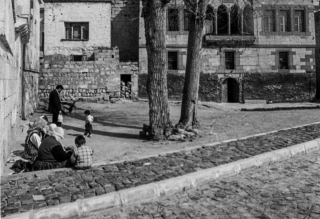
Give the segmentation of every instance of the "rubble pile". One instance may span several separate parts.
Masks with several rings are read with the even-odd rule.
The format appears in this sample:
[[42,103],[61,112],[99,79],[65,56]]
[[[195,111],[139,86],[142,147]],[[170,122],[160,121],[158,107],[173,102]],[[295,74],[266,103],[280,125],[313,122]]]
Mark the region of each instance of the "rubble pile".
[[128,82],[126,86],[126,83],[122,81],[121,84],[121,91],[120,96],[121,98],[125,98],[127,99],[131,98],[131,93],[132,91],[131,86],[131,82]]

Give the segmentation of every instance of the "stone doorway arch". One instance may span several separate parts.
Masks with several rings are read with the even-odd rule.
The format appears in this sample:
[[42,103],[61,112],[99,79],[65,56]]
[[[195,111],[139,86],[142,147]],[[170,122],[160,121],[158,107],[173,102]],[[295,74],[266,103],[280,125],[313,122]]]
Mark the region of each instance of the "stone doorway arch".
[[240,91],[239,84],[237,80],[233,78],[228,78],[224,80],[222,84],[222,102],[229,103],[238,103],[241,101],[239,101]]

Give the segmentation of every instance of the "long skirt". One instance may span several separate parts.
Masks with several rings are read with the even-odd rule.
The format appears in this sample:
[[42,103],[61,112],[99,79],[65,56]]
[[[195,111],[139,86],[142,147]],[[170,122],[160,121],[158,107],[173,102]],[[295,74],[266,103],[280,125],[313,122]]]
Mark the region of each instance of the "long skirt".
[[62,168],[66,167],[66,163],[68,162],[64,161],[62,162],[54,161],[42,161],[36,160],[33,164],[32,170],[34,171],[43,170],[53,169]]

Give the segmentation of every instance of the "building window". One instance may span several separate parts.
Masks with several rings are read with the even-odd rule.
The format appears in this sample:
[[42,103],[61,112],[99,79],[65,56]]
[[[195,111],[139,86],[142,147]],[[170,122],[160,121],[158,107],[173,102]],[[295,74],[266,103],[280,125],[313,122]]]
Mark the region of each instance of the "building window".
[[168,52],[168,69],[171,70],[178,70],[178,52]]
[[274,10],[266,10],[265,13],[264,20],[265,32],[275,32],[275,14]]
[[205,34],[215,34],[215,13],[213,7],[209,6],[208,6],[206,11],[205,26]]
[[279,52],[279,69],[289,69],[289,53],[287,52]]
[[73,23],[69,22],[65,22],[65,27],[66,39],[71,40],[88,40],[89,38],[89,23],[87,22],[81,23],[83,22],[77,22]]
[[282,32],[289,32],[290,30],[290,14],[288,10],[282,10],[281,12],[280,10],[279,17],[279,21],[280,27],[279,31]]
[[168,31],[179,31],[179,11],[178,9],[174,9],[170,8],[172,9],[168,9]]
[[191,13],[186,9],[184,9],[184,31],[189,31],[189,29],[190,15]]
[[71,55],[71,61],[83,61],[83,56],[81,55]]
[[300,10],[298,10],[294,12],[294,31],[297,32],[305,32],[304,23],[304,11]]
[[235,68],[235,53],[233,52],[225,52],[225,68],[228,70],[234,70]]

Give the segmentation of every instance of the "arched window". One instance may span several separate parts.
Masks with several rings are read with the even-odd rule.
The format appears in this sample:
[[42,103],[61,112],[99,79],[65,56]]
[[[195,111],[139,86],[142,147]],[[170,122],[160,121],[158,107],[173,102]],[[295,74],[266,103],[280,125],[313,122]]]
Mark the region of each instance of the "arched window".
[[220,5],[218,9],[218,34],[221,35],[228,35],[228,16],[227,7],[224,5]]
[[205,29],[205,34],[215,34],[215,14],[214,9],[213,7],[209,5],[207,8],[206,12]]
[[253,7],[252,9],[251,5],[247,4],[244,9],[243,12],[243,34],[246,35],[254,35],[254,24],[253,11]]
[[230,12],[231,14],[231,23],[230,21],[231,29],[231,34],[234,35],[240,35],[241,33],[241,16],[239,7],[236,3],[234,6],[233,5]]

